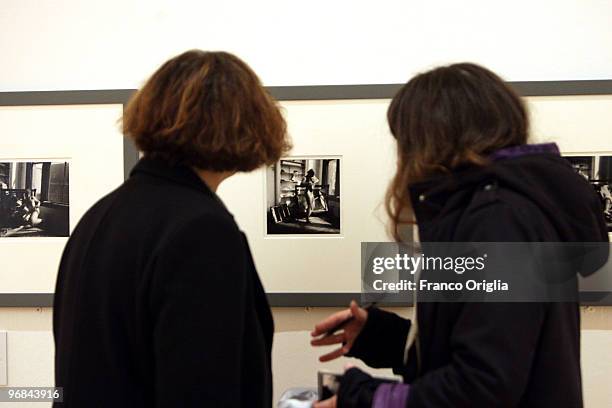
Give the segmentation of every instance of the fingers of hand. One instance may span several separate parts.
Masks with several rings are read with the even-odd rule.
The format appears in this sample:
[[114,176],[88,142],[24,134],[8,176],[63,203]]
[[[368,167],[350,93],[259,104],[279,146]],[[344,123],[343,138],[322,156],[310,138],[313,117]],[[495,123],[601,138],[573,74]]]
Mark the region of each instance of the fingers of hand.
[[340,312],[338,312],[330,316],[316,325],[314,329],[311,333],[311,336],[315,337],[325,333],[339,324],[352,316],[351,309],[347,309]]
[[331,398],[323,401],[317,402],[313,405],[313,408],[336,408],[337,406],[337,396],[335,396]]
[[345,342],[346,340],[345,332],[341,332],[341,333],[333,335],[327,336],[323,335],[325,336],[315,339],[311,340],[311,345],[316,346],[322,346],[336,344]]
[[333,351],[329,353],[323,355],[319,357],[319,361],[322,362],[326,362],[335,359],[344,355],[349,351],[350,347],[347,346],[349,345],[346,345]]

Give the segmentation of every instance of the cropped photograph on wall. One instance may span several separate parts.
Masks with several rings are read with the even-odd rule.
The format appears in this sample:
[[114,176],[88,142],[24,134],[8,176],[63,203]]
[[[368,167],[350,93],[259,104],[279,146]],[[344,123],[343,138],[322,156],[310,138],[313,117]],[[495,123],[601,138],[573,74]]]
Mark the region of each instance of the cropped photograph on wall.
[[583,156],[565,156],[572,166],[575,171],[586,179],[593,187],[601,201],[602,206],[609,233],[612,232],[612,156],[608,155],[588,155]]
[[69,163],[65,161],[0,161],[0,238],[41,237],[67,237],[69,233]]
[[341,230],[340,207],[340,173],[341,159],[337,157],[322,157],[303,157],[283,158],[276,164],[267,168],[266,173],[266,184],[267,216],[266,231],[267,235],[340,234]]

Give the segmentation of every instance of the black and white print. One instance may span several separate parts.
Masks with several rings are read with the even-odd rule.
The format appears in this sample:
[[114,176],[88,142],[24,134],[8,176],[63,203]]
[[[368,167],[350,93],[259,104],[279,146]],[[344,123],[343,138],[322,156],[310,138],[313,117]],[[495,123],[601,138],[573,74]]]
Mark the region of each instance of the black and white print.
[[565,156],[576,172],[585,178],[592,185],[601,201],[602,206],[605,219],[608,227],[608,231],[612,233],[612,156],[606,155],[589,155],[587,156]]
[[69,163],[64,161],[0,161],[0,238],[43,237],[67,237],[69,233]]
[[340,172],[341,158],[331,158],[321,157],[319,158],[284,158],[274,165],[267,168],[266,179],[267,193],[267,234],[271,235],[290,234],[340,234]]

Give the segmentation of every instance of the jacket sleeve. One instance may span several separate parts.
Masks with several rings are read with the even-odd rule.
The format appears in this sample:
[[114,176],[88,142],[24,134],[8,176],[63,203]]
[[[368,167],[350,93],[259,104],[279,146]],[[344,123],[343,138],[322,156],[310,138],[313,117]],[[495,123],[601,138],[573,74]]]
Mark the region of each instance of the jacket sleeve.
[[344,373],[340,380],[340,387],[337,395],[338,401],[338,407],[349,407],[353,408],[366,407],[371,407],[375,393],[378,387],[385,382],[374,378],[354,366]]
[[242,395],[241,363],[243,357],[245,295],[247,288],[247,277],[243,245],[239,231],[232,221],[211,216],[194,220],[180,228],[167,241],[166,247],[160,250],[155,262],[151,293],[151,317],[153,328],[153,353],[155,372],[156,406],[199,406],[238,407],[244,405],[246,396]]
[[373,307],[368,310],[368,317],[365,325],[347,355],[358,358],[365,362],[368,366],[376,368],[390,368],[401,367],[403,364],[404,350],[410,325],[410,320],[402,318],[396,314],[378,309]]

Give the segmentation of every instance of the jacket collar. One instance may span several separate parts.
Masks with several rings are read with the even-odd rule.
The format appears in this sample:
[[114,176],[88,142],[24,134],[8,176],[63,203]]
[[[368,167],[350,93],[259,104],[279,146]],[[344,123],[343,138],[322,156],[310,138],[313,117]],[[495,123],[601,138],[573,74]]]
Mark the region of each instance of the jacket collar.
[[217,197],[215,193],[210,189],[190,167],[179,164],[173,164],[165,160],[154,158],[142,157],[130,173],[130,178],[141,174],[145,174],[189,187],[211,196]]
[[540,144],[526,144],[509,147],[498,150],[492,153],[488,158],[492,161],[496,161],[506,159],[510,159],[533,154],[540,154],[545,153],[559,155],[560,153],[559,149],[556,143],[542,143]]

